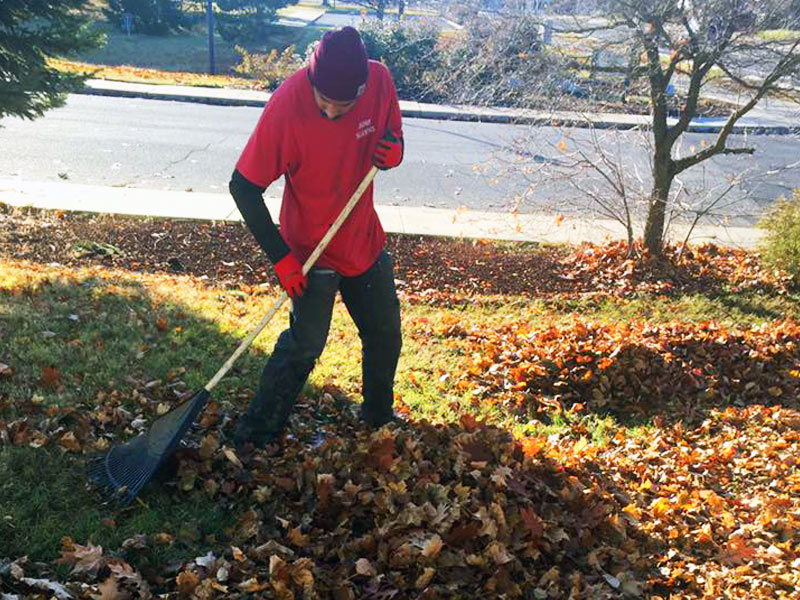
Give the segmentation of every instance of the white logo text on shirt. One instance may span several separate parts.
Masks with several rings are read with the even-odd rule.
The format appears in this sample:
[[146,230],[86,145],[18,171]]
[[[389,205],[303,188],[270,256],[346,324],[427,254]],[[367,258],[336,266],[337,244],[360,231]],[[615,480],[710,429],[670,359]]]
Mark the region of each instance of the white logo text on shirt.
[[376,131],[371,118],[360,121],[358,125],[358,129],[356,133],[356,139],[360,139]]

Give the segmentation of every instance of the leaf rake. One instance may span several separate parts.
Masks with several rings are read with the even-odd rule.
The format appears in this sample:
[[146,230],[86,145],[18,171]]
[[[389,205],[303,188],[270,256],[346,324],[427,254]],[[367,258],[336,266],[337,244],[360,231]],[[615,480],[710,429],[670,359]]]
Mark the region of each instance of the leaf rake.
[[[89,485],[98,491],[106,504],[121,508],[128,506],[173,452],[205,406],[213,389],[271,320],[289,296],[285,291],[251,333],[244,339],[236,350],[208,383],[191,397],[170,411],[153,421],[149,429],[132,440],[124,444],[112,446],[110,450],[87,457],[86,472]],[[376,175],[378,169],[373,166],[365,176],[339,215],[303,266],[303,273],[307,274],[346,219]]]

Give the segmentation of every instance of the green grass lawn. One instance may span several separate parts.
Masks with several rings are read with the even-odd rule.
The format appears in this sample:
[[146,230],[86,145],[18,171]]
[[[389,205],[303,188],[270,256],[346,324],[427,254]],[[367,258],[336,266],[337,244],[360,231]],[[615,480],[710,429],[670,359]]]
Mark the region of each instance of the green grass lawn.
[[[140,67],[175,72],[208,73],[209,69],[208,37],[204,28],[200,27],[188,31],[161,36],[153,36],[135,33],[128,35],[103,23],[97,24],[106,32],[106,42],[101,48],[73,54],[66,58],[71,60],[99,65]],[[280,51],[291,45],[295,45],[298,53],[303,53],[307,45],[320,37],[323,32],[316,27],[298,28],[275,25],[270,28],[270,33],[263,43],[247,46],[250,51],[267,52],[274,47]],[[215,38],[215,66],[217,74],[232,74],[234,68],[241,60],[233,45],[216,33]]]
[[[207,73],[209,67],[208,40],[205,31],[191,31],[163,36],[153,36],[138,34],[127,35],[120,31],[104,26],[106,33],[106,44],[100,48],[70,55],[71,59],[92,64],[117,66],[124,65],[170,71],[179,71]],[[215,39],[215,60],[218,73],[230,73],[239,60],[233,46],[217,35]]]

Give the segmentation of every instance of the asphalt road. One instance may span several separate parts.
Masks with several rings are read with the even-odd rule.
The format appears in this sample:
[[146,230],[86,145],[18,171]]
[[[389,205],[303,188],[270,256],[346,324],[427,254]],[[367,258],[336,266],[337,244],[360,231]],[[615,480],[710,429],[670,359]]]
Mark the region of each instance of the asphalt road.
[[[150,100],[71,95],[66,105],[32,122],[11,118],[0,120],[0,176],[37,181],[61,181],[96,185],[227,193],[227,183],[238,156],[260,114],[260,109]],[[403,166],[381,175],[376,190],[377,203],[410,206],[456,207],[502,211],[517,207],[522,212],[533,212],[547,208],[572,212],[566,198],[577,199],[577,192],[560,181],[545,183],[521,173],[521,167],[540,168],[565,163],[566,154],[588,143],[589,131],[465,122],[406,119],[404,123],[407,150]],[[755,156],[718,157],[683,180],[685,188],[692,192],[724,184],[731,177],[749,170],[764,172],[800,158],[800,140],[795,136],[750,136],[747,142],[758,149]],[[753,180],[740,186],[755,196],[754,206],[734,208],[753,215],[756,206],[768,203],[800,183],[800,172],[796,170]],[[639,146],[639,134],[623,132],[601,140],[603,146],[615,145],[629,175],[648,174],[647,154]],[[710,135],[687,135],[683,149],[711,140]],[[283,184],[277,181],[267,192],[278,197]],[[733,145],[744,143],[742,136],[734,136]],[[521,193],[526,199],[518,204]]]

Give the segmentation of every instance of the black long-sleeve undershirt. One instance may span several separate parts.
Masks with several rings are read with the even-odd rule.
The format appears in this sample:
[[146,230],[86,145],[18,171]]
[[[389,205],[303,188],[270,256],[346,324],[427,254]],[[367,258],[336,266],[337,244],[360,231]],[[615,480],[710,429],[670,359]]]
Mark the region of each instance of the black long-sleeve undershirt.
[[234,170],[229,186],[230,192],[248,228],[273,265],[289,254],[290,250],[272,219],[263,199],[263,194],[266,188],[262,188],[253,184],[244,177],[238,170]]

